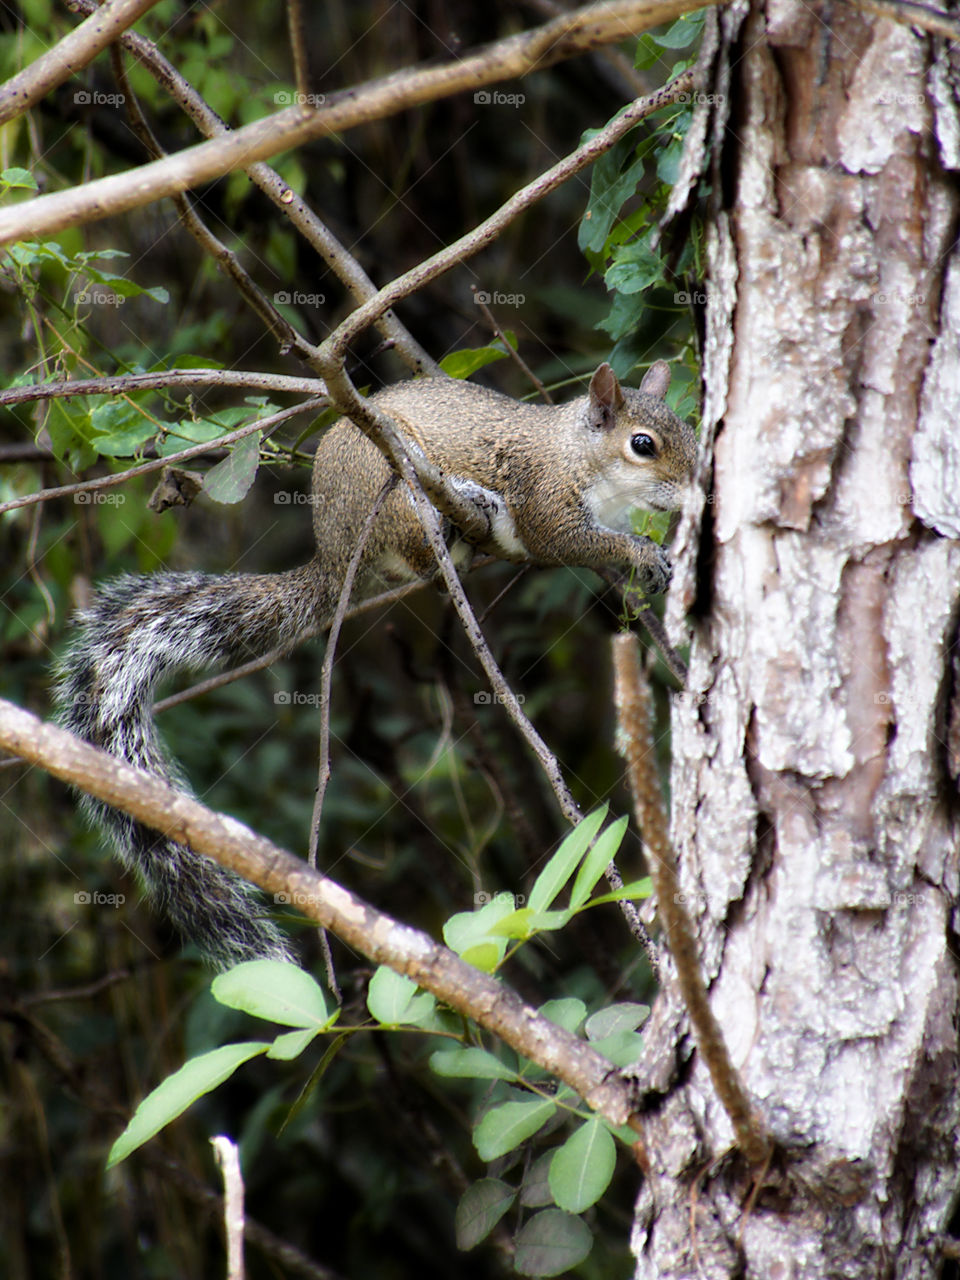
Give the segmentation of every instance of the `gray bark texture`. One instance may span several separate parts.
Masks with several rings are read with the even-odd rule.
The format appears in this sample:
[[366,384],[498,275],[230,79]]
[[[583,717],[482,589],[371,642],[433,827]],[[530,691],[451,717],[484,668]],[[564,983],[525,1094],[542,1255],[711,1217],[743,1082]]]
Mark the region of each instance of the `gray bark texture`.
[[647,1030],[648,1173],[637,1202],[633,1242],[638,1280],[815,1280],[940,1277],[960,1184],[958,845],[960,514],[960,255],[957,250],[958,54],[940,40],[841,4],[819,10],[794,0],[768,0],[765,6],[732,5],[719,16],[702,165],[710,181],[703,444],[698,494],[684,516],[671,609],[675,642],[692,632],[689,688],[673,708],[673,835],[711,1001],[749,1095],[778,1147],[767,1171],[750,1170],[740,1158],[669,975]]

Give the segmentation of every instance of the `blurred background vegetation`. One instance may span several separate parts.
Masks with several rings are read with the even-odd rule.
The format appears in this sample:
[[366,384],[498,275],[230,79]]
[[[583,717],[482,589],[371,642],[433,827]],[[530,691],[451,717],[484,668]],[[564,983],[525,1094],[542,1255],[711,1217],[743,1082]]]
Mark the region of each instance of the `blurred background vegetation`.
[[[497,1276],[511,1272],[505,1234],[467,1256],[455,1250],[452,1212],[463,1189],[485,1171],[470,1143],[469,1123],[484,1096],[430,1076],[418,1037],[372,1032],[350,1038],[292,1124],[276,1132],[304,1083],[303,1064],[255,1062],[128,1162],[105,1175],[104,1155],[136,1101],[188,1056],[250,1030],[209,998],[209,974],[152,913],[78,817],[74,797],[40,771],[8,760],[0,768],[3,917],[0,1059],[8,1105],[0,1122],[0,1271],[7,1276],[176,1277],[219,1275],[223,1267],[209,1136],[224,1130],[242,1142],[249,1217],[265,1229],[247,1247],[250,1275]],[[550,792],[500,708],[487,701],[483,675],[442,595],[430,587],[345,626],[335,671],[333,772],[321,830],[321,866],[367,899],[437,937],[444,920],[485,892],[523,892],[564,831]],[[499,87],[525,96],[522,105],[479,105],[465,94],[304,147],[273,162],[380,284],[461,234],[670,70],[656,47],[635,72],[632,41],[614,59],[600,52]],[[49,716],[51,675],[74,609],[102,578],[161,567],[273,572],[308,560],[313,546],[307,505],[274,501],[277,493],[308,488],[308,468],[271,461],[241,505],[197,502],[156,516],[147,506],[153,478],[126,483],[119,503],[56,500],[0,516],[2,695]],[[54,260],[25,267],[5,259],[1,275],[3,383],[110,373],[196,357],[233,367],[302,374],[163,203],[56,236],[65,256],[119,249],[128,257],[96,261],[148,290],[114,305],[77,303],[84,279]],[[517,572],[504,564],[480,570],[466,583],[494,652],[586,810],[607,799],[614,814],[629,808],[612,739],[607,637],[620,623],[619,599],[586,571]],[[489,247],[401,306],[399,315],[435,358],[493,340],[470,288],[515,296],[494,313],[540,378],[564,396],[612,350],[611,334],[598,327],[614,300],[577,245],[591,180],[589,170],[535,207]],[[160,726],[198,795],[299,854],[305,850],[317,771],[317,710],[274,700],[279,692],[318,693],[321,641],[263,672],[162,713]],[[328,3],[307,9],[311,79],[325,94],[411,64],[441,60],[541,21],[552,5],[499,3]],[[137,25],[232,126],[266,115],[292,87],[285,12],[277,1],[191,7],[165,0]],[[25,166],[44,192],[126,169],[147,159],[128,123],[105,57],[0,132],[3,166]],[[267,292],[307,295],[284,311],[310,340],[321,340],[353,306],[338,280],[242,173],[192,193],[198,211]],[[547,946],[526,947],[507,977],[532,1001],[577,994],[592,1004],[651,996],[651,976],[613,905],[587,914]],[[0,410],[0,500],[132,465],[84,452],[91,403]],[[617,363],[634,385],[654,358],[677,360],[680,411],[693,409],[694,365],[689,314],[674,298],[687,244],[674,249],[678,274],[643,293],[643,319],[618,341]],[[73,27],[76,19],[46,0],[31,0],[0,15],[0,62],[4,79]],[[613,1190],[591,1214],[597,1243],[578,1275],[628,1276],[627,1241],[636,1171],[625,1158]],[[193,126],[143,69],[128,63],[131,85],[162,144],[170,153],[198,141]],[[371,390],[408,372],[372,331],[350,353],[353,381]],[[670,173],[656,159],[683,138],[659,120],[631,137],[657,141],[629,212],[656,199]],[[205,414],[242,403],[242,394],[201,391],[142,400],[165,418]],[[362,1021],[367,964],[333,941],[350,1022]],[[477,378],[514,395],[534,394],[520,368],[504,359]],[[629,837],[619,860],[626,880],[643,873],[638,841]],[[308,968],[321,972],[316,937],[302,925],[296,935]],[[76,894],[123,894],[122,905],[83,905]],[[300,418],[281,439],[296,440],[307,423]]]

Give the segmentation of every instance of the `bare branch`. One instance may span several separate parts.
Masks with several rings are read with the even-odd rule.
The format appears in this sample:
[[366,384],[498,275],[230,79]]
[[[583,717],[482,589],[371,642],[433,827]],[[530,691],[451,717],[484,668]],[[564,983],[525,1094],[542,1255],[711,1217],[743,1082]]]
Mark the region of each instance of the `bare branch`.
[[243,388],[321,396],[326,394],[325,384],[318,379],[251,371],[223,369],[195,369],[129,374],[41,383],[0,390],[0,406],[81,395],[116,395],[138,390],[175,388],[181,386]]
[[633,1086],[586,1042],[541,1017],[500,980],[475,969],[425,934],[384,914],[232,818],[221,816],[160,780],[5,701],[0,701],[0,745],[69,782],[252,881],[270,894],[285,893],[306,916],[332,931],[375,963],[384,963],[502,1038],[510,1046],[568,1084],[596,1111],[617,1126],[630,1122],[639,1128],[640,1120],[633,1115]]
[[330,624],[321,672],[320,710],[321,714],[318,784],[313,809],[310,832],[308,861],[310,866],[316,868],[320,823],[325,794],[330,774],[329,752],[330,748],[330,713],[333,665],[339,636],[348,608],[355,578],[362,555],[384,501],[396,485],[398,478],[397,473],[392,473],[385,482],[367,514],[345,573],[335,613]]
[[[303,360],[309,360],[314,348],[281,314],[250,276],[235,253],[222,242],[199,216],[185,193],[179,193],[172,198],[182,224],[204,252],[214,260],[219,270],[232,279],[242,297],[261,318],[284,351],[294,351]],[[156,160],[167,154],[160,145],[142,111],[127,75],[120,46],[114,44],[111,48],[111,61],[118,86],[122,92],[131,126],[148,154]]]
[[694,927],[682,901],[675,854],[667,833],[667,821],[654,762],[655,756],[651,727],[649,687],[640,670],[635,637],[623,632],[612,639],[619,748],[627,764],[628,779],[655,889],[657,905],[665,939],[674,958],[678,982],[705,1061],[717,1093],[733,1125],[739,1147],[752,1166],[765,1165],[772,1150],[772,1141],[753,1111],[739,1075],[731,1061],[721,1027],[715,1019],[700,971]]
[[[257,162],[244,169],[248,176],[302,235],[360,303],[376,293],[375,287],[358,262],[278,173],[264,162]],[[134,32],[126,32],[120,41],[154,77],[203,135],[209,138],[224,136],[230,132],[225,123],[151,41]],[[376,326],[412,371],[419,373],[437,373],[438,365],[394,315],[387,313]],[[77,12],[93,12],[96,8],[95,0],[66,0],[68,7]]]
[[493,214],[459,239],[380,289],[376,296],[352,312],[323,344],[323,348],[342,355],[361,332],[394,304],[481,250],[491,242],[522,212],[543,198],[607,151],[641,120],[691,89],[694,83],[693,69],[684,72],[655,93],[633,102],[586,143],[576,149],[512,196]]
[[471,289],[474,295],[474,301],[479,307],[485,319],[495,338],[500,341],[508,355],[513,361],[530,380],[545,403],[554,404],[553,398],[542,382],[530,368],[519,352],[508,341],[488,304],[478,296],[479,292],[476,285],[471,285]]
[[152,7],[156,0],[106,0],[94,14],[50,49],[0,87],[0,125],[15,118],[92,61],[102,50],[115,41],[121,33]]
[[716,2],[712,0],[609,0],[567,14],[531,31],[524,32],[442,66],[405,70],[330,96],[322,109],[297,106],[140,168],[27,201],[0,212],[0,245],[28,236],[40,236],[133,209],[216,178],[280,152],[416,106],[500,80],[522,76],[576,54],[621,39]]
[[148,461],[125,471],[91,480],[43,490],[0,504],[0,513],[37,503],[117,486],[137,477],[209,452],[213,446],[219,448],[235,443],[256,431],[270,429],[301,413],[318,411],[328,405],[326,397],[311,399],[227,433],[215,440],[195,445],[173,454]]
[[307,39],[302,0],[287,0],[287,11],[292,61],[294,72],[294,82],[301,99],[305,99],[309,93],[309,81],[307,52]]

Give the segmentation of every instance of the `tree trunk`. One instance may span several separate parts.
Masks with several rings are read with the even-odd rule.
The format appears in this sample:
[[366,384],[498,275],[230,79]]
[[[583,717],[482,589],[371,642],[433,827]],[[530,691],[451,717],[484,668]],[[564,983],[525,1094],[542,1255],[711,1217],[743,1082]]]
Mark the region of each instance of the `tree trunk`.
[[765,10],[726,9],[721,19],[708,243],[703,486],[697,510],[687,515],[675,594],[693,629],[689,687],[674,712],[673,826],[686,900],[699,930],[703,972],[735,1062],[778,1151],[760,1179],[730,1150],[732,1134],[669,979],[648,1030],[648,1061],[661,1064],[649,1121],[651,1169],[638,1200],[634,1237],[638,1278],[755,1277],[759,1280],[938,1276],[958,1187],[960,973],[957,962],[958,832],[960,516],[960,258],[955,247],[960,139],[951,58],[943,43],[841,4],[816,10],[794,0],[769,0]]

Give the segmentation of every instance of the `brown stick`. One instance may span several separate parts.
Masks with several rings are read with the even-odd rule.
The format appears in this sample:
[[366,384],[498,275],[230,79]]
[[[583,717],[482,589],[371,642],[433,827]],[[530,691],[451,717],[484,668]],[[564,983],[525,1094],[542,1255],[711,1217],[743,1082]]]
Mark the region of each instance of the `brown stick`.
[[702,1053],[718,1096],[731,1121],[739,1148],[751,1165],[762,1166],[770,1157],[773,1143],[752,1108],[739,1075],[731,1061],[721,1027],[714,1016],[700,971],[694,927],[682,901],[675,853],[667,833],[667,820],[656,770],[651,722],[650,691],[639,665],[636,638],[625,632],[612,638],[619,748],[626,762],[629,783],[655,889],[657,905],[664,938],[674,958],[678,981]]
[[596,1111],[619,1127],[632,1116],[634,1088],[591,1045],[543,1018],[500,980],[477,970],[425,934],[391,918],[235,820],[214,813],[192,797],[173,789],[160,779],[134,767],[6,701],[0,699],[0,745],[82,789],[201,854],[205,854],[272,894],[283,893],[308,917],[332,931],[375,963],[386,964],[500,1037],[513,1048],[568,1084]]

